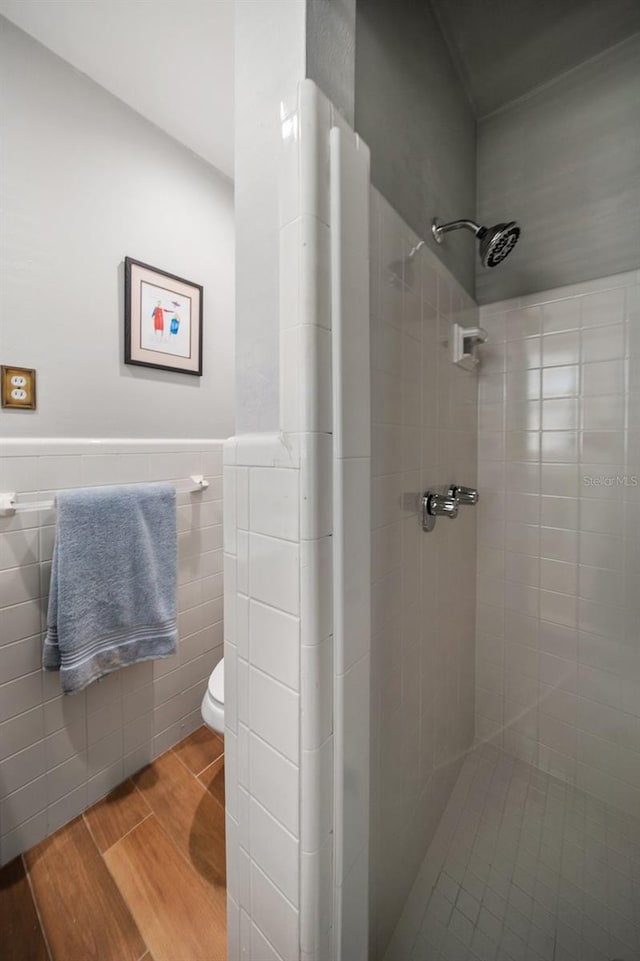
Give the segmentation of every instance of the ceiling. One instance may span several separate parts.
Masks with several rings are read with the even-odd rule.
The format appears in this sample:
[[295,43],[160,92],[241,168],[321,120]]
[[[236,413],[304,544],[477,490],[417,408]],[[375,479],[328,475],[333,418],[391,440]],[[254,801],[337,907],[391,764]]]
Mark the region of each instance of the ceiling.
[[478,117],[483,117],[589,59],[640,30],[640,0],[430,0],[458,67],[469,97]]
[[[0,0],[0,13],[231,178],[233,171],[233,0]],[[477,116],[484,117],[640,30],[640,0],[431,0]]]
[[233,177],[233,0],[66,0],[0,0],[0,13],[159,127],[229,176]]

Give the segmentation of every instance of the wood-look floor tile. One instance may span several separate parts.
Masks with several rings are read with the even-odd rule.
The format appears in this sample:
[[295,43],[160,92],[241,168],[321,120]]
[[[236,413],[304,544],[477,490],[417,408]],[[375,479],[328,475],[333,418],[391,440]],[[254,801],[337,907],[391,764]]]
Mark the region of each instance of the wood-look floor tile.
[[146,948],[139,931],[82,818],[78,818],[30,850],[25,857],[36,901],[48,943],[55,961],[138,961]]
[[104,852],[132,829],[151,813],[151,809],[132,781],[127,780],[99,802],[87,810],[84,815],[94,839],[100,851]]
[[167,752],[132,778],[152,809],[159,822],[200,875],[215,886],[222,886],[226,884],[224,811],[202,784],[189,772],[172,752]]
[[224,754],[199,775],[199,779],[207,789],[220,804],[224,809],[225,805],[224,759]]
[[0,937],[2,944],[0,955],[4,961],[48,961],[48,954],[22,860],[19,856],[0,870]]
[[205,726],[201,726],[172,749],[193,774],[197,775],[224,754],[224,743],[222,738],[216,733],[212,731]]
[[155,816],[150,816],[104,854],[104,858],[137,923],[156,961],[226,961],[226,897],[224,889],[212,887],[201,879],[162,829]]

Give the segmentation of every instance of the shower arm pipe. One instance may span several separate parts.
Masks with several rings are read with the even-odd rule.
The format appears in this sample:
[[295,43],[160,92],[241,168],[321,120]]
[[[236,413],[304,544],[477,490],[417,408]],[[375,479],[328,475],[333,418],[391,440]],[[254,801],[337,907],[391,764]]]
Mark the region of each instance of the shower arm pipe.
[[442,241],[442,235],[451,231],[461,229],[466,229],[471,231],[476,236],[482,236],[482,233],[485,228],[473,221],[468,219],[461,219],[444,224],[440,224],[439,220],[435,218],[432,224],[432,236],[439,245]]
[[[438,218],[434,218],[432,223],[431,232],[434,239],[438,244],[442,244],[442,235],[448,232],[459,229],[467,229],[474,233],[476,237],[482,237],[486,232],[486,228],[469,219],[461,219],[444,224],[440,224]],[[425,239],[420,239],[416,245],[409,252],[408,258],[412,260],[415,256],[426,244]]]

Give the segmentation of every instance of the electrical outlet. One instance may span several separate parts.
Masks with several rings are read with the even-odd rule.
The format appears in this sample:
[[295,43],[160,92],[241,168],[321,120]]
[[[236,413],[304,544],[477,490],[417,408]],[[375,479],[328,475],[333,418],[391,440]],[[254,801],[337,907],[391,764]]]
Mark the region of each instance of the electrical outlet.
[[25,368],[6,366],[0,366],[0,373],[1,403],[2,408],[13,409],[27,409],[32,410],[36,409],[36,370]]

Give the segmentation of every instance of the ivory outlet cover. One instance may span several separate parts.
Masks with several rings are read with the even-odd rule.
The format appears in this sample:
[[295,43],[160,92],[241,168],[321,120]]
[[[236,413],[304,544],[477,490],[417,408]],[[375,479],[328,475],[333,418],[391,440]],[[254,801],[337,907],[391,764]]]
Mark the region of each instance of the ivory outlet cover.
[[13,409],[36,409],[36,370],[32,369],[1,365],[0,370],[0,388],[2,408]]

